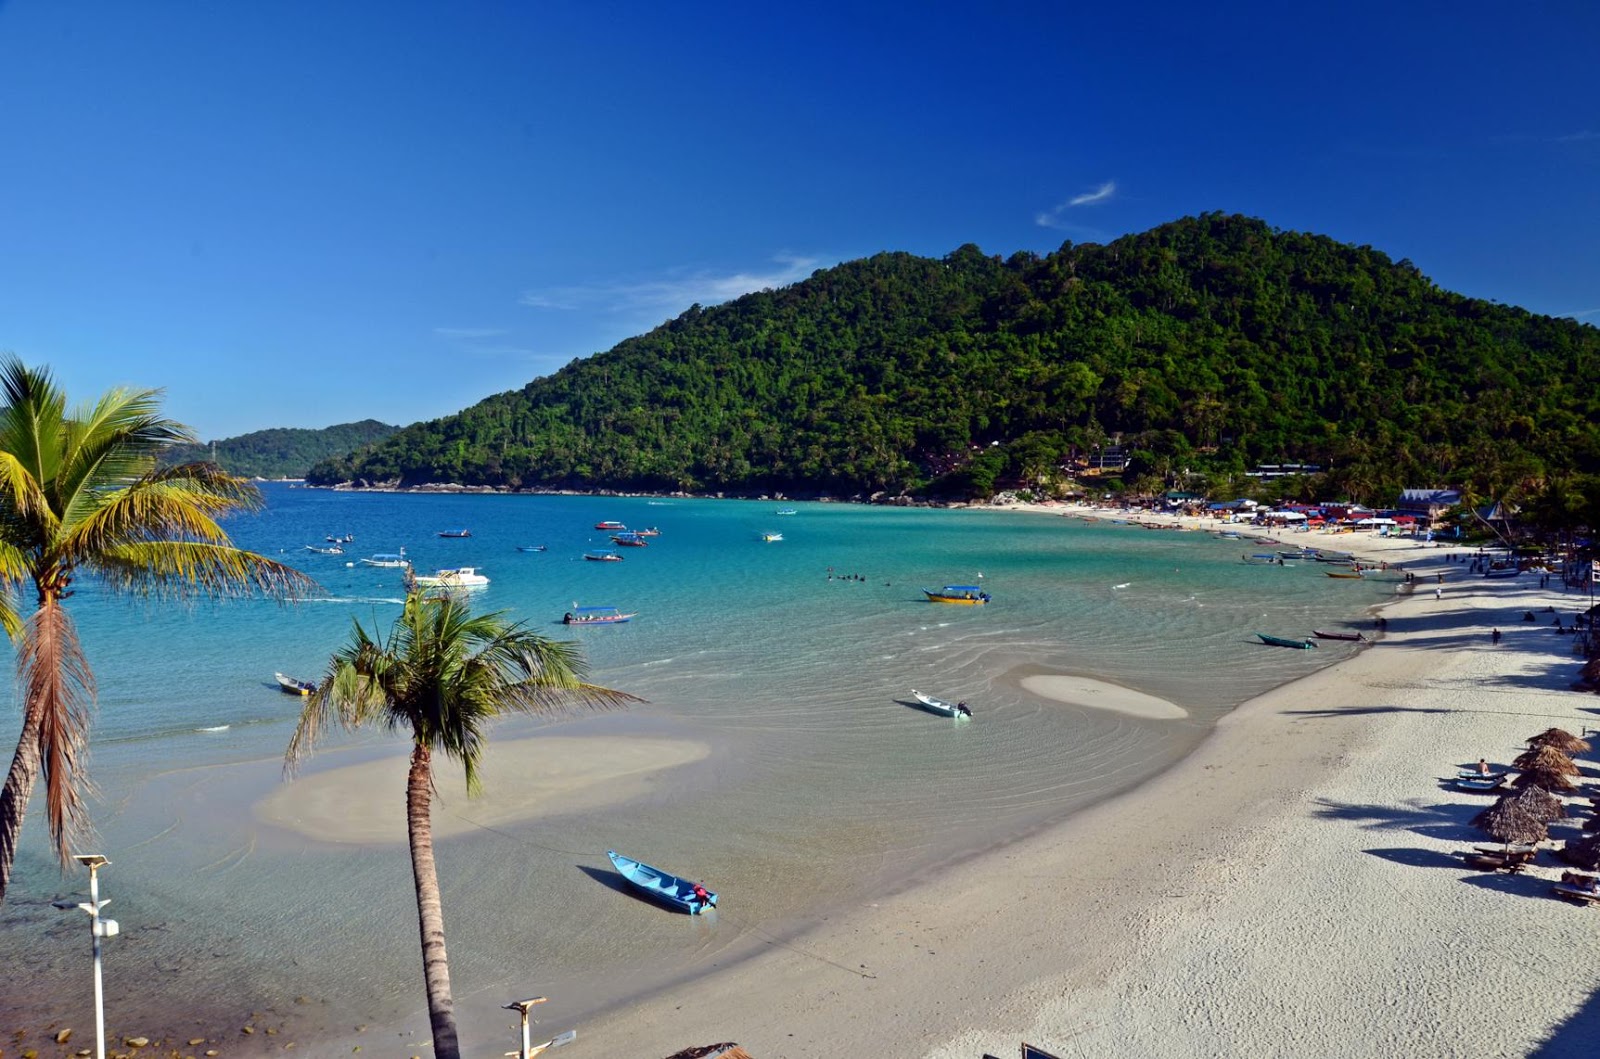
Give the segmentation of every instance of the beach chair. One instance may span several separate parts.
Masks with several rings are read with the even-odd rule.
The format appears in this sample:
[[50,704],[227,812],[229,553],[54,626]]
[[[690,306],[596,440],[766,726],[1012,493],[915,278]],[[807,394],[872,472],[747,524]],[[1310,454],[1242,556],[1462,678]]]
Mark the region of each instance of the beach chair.
[[1600,904],[1600,892],[1583,888],[1583,889],[1564,883],[1557,883],[1552,886],[1552,892],[1560,898],[1576,904],[1589,905]]

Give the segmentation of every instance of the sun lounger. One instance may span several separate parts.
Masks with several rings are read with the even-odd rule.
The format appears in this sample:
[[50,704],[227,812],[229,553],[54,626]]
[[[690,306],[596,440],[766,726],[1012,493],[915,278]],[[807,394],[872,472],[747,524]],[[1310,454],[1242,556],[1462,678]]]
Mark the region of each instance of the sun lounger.
[[1468,866],[1483,870],[1497,871],[1502,870],[1512,874],[1520,873],[1527,861],[1522,858],[1510,858],[1497,854],[1490,854],[1475,852],[1465,852],[1461,855]]
[[1593,904],[1600,903],[1600,892],[1579,888],[1565,884],[1557,883],[1552,886],[1552,892],[1560,898],[1580,904]]

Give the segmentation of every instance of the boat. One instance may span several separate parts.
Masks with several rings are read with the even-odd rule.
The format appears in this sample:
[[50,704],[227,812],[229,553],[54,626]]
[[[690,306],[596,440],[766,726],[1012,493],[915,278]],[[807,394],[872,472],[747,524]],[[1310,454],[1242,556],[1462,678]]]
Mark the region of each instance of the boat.
[[464,529],[456,530],[439,531],[437,535],[442,538],[468,538],[472,536],[470,530]]
[[548,550],[547,546],[543,545],[537,546],[518,546],[518,552],[532,553],[543,552]]
[[1348,563],[1354,561],[1357,557],[1352,553],[1317,549],[1316,561],[1331,563]]
[[1302,549],[1300,550],[1284,550],[1277,552],[1278,556],[1284,559],[1313,560],[1317,560],[1318,554],[1315,549]]
[[614,562],[618,562],[622,561],[623,557],[615,552],[607,550],[592,550],[584,552],[583,556],[585,560],[591,561]]
[[913,689],[912,694],[915,699],[928,710],[941,715],[960,719],[972,717],[970,709],[963,702],[951,703],[925,694]]
[[1325,575],[1331,578],[1346,579],[1360,579],[1364,578],[1364,573],[1360,571],[1352,571],[1346,572],[1327,571]]
[[776,510],[775,514],[781,516],[792,516],[797,514],[797,509],[791,508],[784,508]]
[[344,555],[344,549],[338,545],[319,546],[315,545],[305,545],[307,550],[317,554],[328,555]]
[[1310,649],[1316,646],[1315,641],[1310,639],[1293,639],[1275,636],[1256,632],[1255,634],[1264,644],[1297,649]]
[[299,680],[288,676],[280,672],[275,672],[275,677],[282,691],[287,694],[305,696],[314,693],[317,689],[317,685],[313,682]]
[[658,527],[650,527],[634,531],[639,537],[652,537],[659,536],[661,532]]
[[1459,775],[1452,780],[1457,789],[1480,792],[1487,792],[1496,791],[1502,788],[1506,781],[1506,775],[1502,773],[1494,776],[1464,775]]
[[362,557],[359,561],[364,565],[383,568],[404,568],[410,565],[403,552],[399,554],[385,553],[376,553],[368,557]]
[[619,624],[629,622],[637,613],[623,613],[618,608],[610,606],[578,606],[575,602],[573,610],[565,613],[562,620],[565,625],[577,625]]
[[1243,561],[1250,565],[1270,565],[1279,566],[1284,565],[1284,560],[1273,553],[1251,553],[1242,556]]
[[609,849],[606,854],[616,869],[630,885],[646,896],[670,907],[696,915],[716,906],[718,897],[716,893],[680,877],[622,855]]
[[947,585],[937,590],[922,589],[929,602],[975,605],[983,605],[990,601],[991,596],[979,586],[965,585]]
[[341,536],[335,536],[331,535],[325,536],[325,541],[333,543],[349,543],[353,542],[355,538],[353,534],[348,533]]
[[1358,631],[1343,631],[1313,630],[1313,635],[1319,639],[1365,642],[1365,635]]
[[761,534],[761,540],[765,542],[781,542],[784,538],[782,532],[766,532]]
[[472,567],[460,567],[458,568],[443,568],[430,575],[417,575],[413,578],[418,585],[433,587],[458,588],[487,586],[489,579]]
[[641,534],[628,531],[611,535],[611,540],[619,546],[634,547],[646,547],[648,543]]
[[626,525],[619,521],[607,520],[598,522],[594,526],[595,530],[608,531],[626,531]]

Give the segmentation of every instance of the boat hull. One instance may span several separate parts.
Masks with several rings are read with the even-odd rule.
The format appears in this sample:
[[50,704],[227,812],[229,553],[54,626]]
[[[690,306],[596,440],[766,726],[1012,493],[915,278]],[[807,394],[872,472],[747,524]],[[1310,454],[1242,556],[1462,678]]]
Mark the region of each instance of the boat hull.
[[700,914],[717,905],[717,893],[707,890],[705,901],[696,897],[693,883],[680,877],[622,855],[609,849],[606,854],[618,872],[640,894],[668,907],[694,915]]
[[963,704],[947,702],[925,694],[913,689],[912,694],[914,699],[926,709],[938,715],[960,719],[971,717],[971,712]]
[[962,605],[985,605],[991,600],[990,595],[976,586],[947,586],[938,590],[922,589],[929,602]]
[[1314,630],[1313,635],[1319,639],[1364,642],[1365,638],[1361,632],[1350,632],[1319,630]]
[[316,687],[313,682],[301,681],[281,673],[274,673],[282,693],[298,696],[307,696],[315,692]]
[[1266,645],[1297,649],[1310,649],[1316,646],[1314,640],[1298,640],[1258,633],[1254,634]]

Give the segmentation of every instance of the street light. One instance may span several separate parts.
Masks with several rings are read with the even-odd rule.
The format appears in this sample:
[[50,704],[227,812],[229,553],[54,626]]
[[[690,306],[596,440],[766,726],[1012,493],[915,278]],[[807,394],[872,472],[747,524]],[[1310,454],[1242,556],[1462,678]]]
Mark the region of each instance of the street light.
[[540,996],[504,1005],[505,1009],[518,1011],[521,1019],[521,1046],[519,1051],[507,1052],[506,1056],[521,1059],[532,1059],[549,1049],[572,1043],[576,1037],[576,1030],[569,1030],[547,1041],[537,1045],[530,1045],[530,1024],[529,1011],[535,1005],[547,1002],[548,998]]
[[97,870],[111,862],[105,856],[98,854],[74,855],[77,861],[87,867],[90,873],[90,902],[74,902],[70,900],[58,900],[51,903],[58,909],[80,908],[91,916],[95,1008],[97,1041],[97,1059],[105,1059],[105,1043],[101,957],[101,939],[119,934],[119,924],[114,920],[100,918],[100,911],[111,899],[99,900]]

